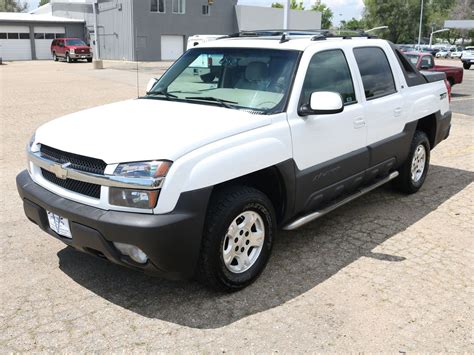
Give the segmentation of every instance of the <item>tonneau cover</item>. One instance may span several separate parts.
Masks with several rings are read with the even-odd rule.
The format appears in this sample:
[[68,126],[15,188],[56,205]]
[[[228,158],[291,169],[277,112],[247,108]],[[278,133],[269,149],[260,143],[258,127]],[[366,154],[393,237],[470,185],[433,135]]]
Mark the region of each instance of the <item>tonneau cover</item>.
[[421,73],[426,79],[429,82],[443,81],[446,79],[446,75],[444,72],[428,71],[420,71]]

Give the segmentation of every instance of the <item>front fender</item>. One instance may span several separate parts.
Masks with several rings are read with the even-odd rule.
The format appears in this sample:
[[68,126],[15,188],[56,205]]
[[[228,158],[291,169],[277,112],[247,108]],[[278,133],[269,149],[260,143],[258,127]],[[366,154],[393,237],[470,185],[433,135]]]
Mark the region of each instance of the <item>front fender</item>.
[[280,163],[292,157],[291,138],[285,113],[275,117],[272,124],[214,142],[193,151],[175,161],[167,176],[161,192],[157,206],[153,212],[157,214],[169,213],[174,209],[181,193],[200,189],[216,185]]

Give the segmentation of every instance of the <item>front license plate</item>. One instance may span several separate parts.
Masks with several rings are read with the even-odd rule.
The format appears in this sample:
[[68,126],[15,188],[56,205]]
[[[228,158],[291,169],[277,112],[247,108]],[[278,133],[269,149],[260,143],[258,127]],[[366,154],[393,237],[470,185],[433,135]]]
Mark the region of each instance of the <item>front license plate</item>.
[[72,238],[68,219],[62,217],[47,210],[47,214],[50,228],[58,234],[64,237],[71,238]]

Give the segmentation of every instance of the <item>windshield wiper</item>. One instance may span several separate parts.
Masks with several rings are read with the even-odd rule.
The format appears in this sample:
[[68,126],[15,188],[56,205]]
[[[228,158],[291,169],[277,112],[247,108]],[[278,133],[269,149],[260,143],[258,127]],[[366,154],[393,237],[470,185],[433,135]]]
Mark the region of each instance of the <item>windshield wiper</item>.
[[221,104],[221,106],[232,109],[237,109],[236,107],[231,104],[238,104],[238,102],[222,99],[217,98],[213,97],[187,97],[184,99],[191,100],[199,100],[216,102],[220,104]]
[[146,95],[149,96],[155,96],[160,95],[164,96],[169,99],[172,98],[178,98],[178,96],[174,95],[162,90],[163,91],[156,91],[150,92]]

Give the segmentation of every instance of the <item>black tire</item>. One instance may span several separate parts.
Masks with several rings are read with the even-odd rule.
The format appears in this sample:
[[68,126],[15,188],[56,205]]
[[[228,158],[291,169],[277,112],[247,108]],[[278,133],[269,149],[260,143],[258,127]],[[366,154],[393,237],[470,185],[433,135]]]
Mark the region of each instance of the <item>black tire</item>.
[[91,63],[92,62],[92,58],[87,58],[87,62]]
[[55,52],[53,52],[53,59],[54,61],[58,61],[58,58]]
[[[274,237],[276,233],[276,219],[274,209],[268,197],[255,188],[238,185],[228,187],[215,192],[211,199],[205,224],[198,268],[196,276],[201,282],[214,289],[228,292],[240,290],[255,281],[264,269],[270,256]],[[232,272],[225,264],[223,255],[224,242],[228,241],[227,234],[230,224],[245,211],[257,212],[263,222],[265,233],[262,248],[251,267],[240,273]],[[244,251],[249,255],[251,249],[250,247]],[[244,240],[246,234],[242,234],[242,244]]]
[[[430,144],[427,136],[424,132],[420,131],[416,131],[413,138],[410,148],[410,151],[407,159],[404,163],[399,171],[400,173],[399,177],[395,181],[396,187],[401,191],[408,194],[416,193],[422,186],[426,178],[429,169],[430,153]],[[420,145],[424,146],[426,159],[425,160],[424,167],[421,177],[415,181],[412,177],[412,164],[414,157],[415,153]]]
[[467,70],[469,70],[471,66],[471,64],[469,63],[463,63],[463,68]]
[[70,56],[69,53],[66,53],[66,59],[67,63],[72,63],[73,61]]

